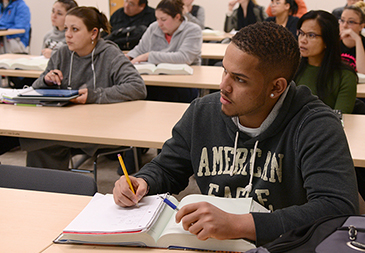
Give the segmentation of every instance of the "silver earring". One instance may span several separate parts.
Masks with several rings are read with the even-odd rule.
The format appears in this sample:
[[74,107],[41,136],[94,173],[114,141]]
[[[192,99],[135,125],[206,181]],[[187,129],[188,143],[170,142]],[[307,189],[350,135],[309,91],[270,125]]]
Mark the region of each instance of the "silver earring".
[[274,96],[273,92],[272,94],[271,92],[270,97],[273,98]]
[[94,44],[94,40],[93,38],[91,44]]

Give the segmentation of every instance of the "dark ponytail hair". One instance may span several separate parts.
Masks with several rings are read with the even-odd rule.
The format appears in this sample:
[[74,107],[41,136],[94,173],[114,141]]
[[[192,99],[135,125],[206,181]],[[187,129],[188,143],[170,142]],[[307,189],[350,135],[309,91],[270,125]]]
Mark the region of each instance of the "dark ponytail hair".
[[57,0],[55,3],[59,2],[60,3],[65,7],[66,11],[67,11],[73,8],[78,6],[77,2],[73,0]]
[[289,15],[294,15],[296,14],[298,10],[298,6],[295,0],[286,0],[286,4],[287,2],[290,6],[289,13]]
[[183,10],[184,2],[183,4],[182,0],[161,0],[158,5],[157,4],[156,10],[159,10],[174,18],[175,18],[177,14],[180,14],[180,20],[183,21],[184,19]]
[[94,7],[90,7],[83,6],[79,7],[75,7],[68,11],[66,15],[70,15],[75,16],[81,19],[87,28],[88,31],[92,31],[92,29],[97,28],[98,30],[98,34],[97,38],[99,38],[101,29],[107,33],[110,33],[111,26],[106,16],[96,8]]

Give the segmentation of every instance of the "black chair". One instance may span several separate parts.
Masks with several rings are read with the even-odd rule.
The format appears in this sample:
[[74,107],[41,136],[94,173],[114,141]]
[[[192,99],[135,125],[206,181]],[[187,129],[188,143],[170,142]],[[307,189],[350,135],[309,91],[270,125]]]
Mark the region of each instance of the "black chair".
[[0,164],[0,187],[22,189],[62,193],[93,196],[97,191],[97,186],[95,180],[89,176],[66,171],[28,167],[8,165],[4,165]]
[[365,104],[361,99],[357,98],[356,99],[354,107],[352,114],[365,114]]
[[[106,148],[98,149],[94,155],[92,157],[87,155],[80,149],[72,149],[71,152],[72,156],[73,157],[77,155],[81,155],[81,158],[75,162],[74,163],[71,157],[71,159],[70,163],[71,167],[71,171],[78,172],[93,173],[95,181],[97,181],[97,164],[98,158],[102,156],[115,155],[116,158],[118,154],[129,150],[133,150],[134,160],[136,170],[138,171],[139,167],[138,156],[136,147],[132,147],[119,146],[121,147],[111,148]],[[93,161],[93,169],[91,170],[80,169],[79,166],[81,166],[87,159],[92,159]]]

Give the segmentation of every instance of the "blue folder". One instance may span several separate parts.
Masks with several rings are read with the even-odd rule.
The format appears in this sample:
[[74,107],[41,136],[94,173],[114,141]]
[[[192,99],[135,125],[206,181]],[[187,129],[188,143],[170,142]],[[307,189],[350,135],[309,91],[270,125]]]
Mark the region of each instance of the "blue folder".
[[19,96],[24,97],[72,97],[76,95],[78,95],[78,90],[58,89],[34,89],[30,90],[29,91],[20,93]]

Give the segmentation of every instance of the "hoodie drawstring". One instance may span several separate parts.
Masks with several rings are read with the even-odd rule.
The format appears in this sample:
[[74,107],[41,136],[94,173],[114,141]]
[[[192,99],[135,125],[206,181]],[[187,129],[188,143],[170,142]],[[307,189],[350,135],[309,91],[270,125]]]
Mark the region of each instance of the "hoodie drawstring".
[[233,157],[233,162],[231,167],[230,176],[233,176],[233,172],[235,167],[236,158],[237,148],[238,139],[239,135],[239,131],[237,131],[236,134],[234,146]]
[[[249,172],[250,174],[250,178],[249,182],[245,187],[246,192],[250,193],[252,190],[252,184],[254,172],[254,167],[257,150],[258,142],[259,142],[258,139],[255,143],[253,153],[250,160],[250,168]],[[234,171],[236,163],[236,157],[237,149],[239,134],[239,130],[237,130],[235,138],[233,154],[233,162],[231,166],[230,175],[231,176],[233,176]],[[239,122],[238,121],[238,117],[235,117],[236,124],[238,127]]]
[[74,53],[76,52],[72,51],[71,59],[70,64],[69,76],[68,85],[67,89],[71,90],[69,89],[71,89],[71,83],[72,69],[73,63]]
[[93,85],[95,91],[96,89],[96,76],[94,66],[94,57],[95,47],[92,52],[92,59],[91,66],[93,74]]
[[251,157],[250,166],[250,178],[249,183],[245,188],[246,192],[250,193],[252,190],[252,184],[254,172],[254,166],[256,155],[258,143],[258,139],[255,143],[253,153]]
[[[94,65],[94,59],[95,47],[92,52],[91,58],[92,56],[91,66],[93,74],[93,85],[95,91],[96,89],[96,77]],[[72,51],[71,59],[70,64],[69,76],[68,85],[67,89],[72,89],[71,86],[71,82],[72,70],[74,54],[76,52]]]

